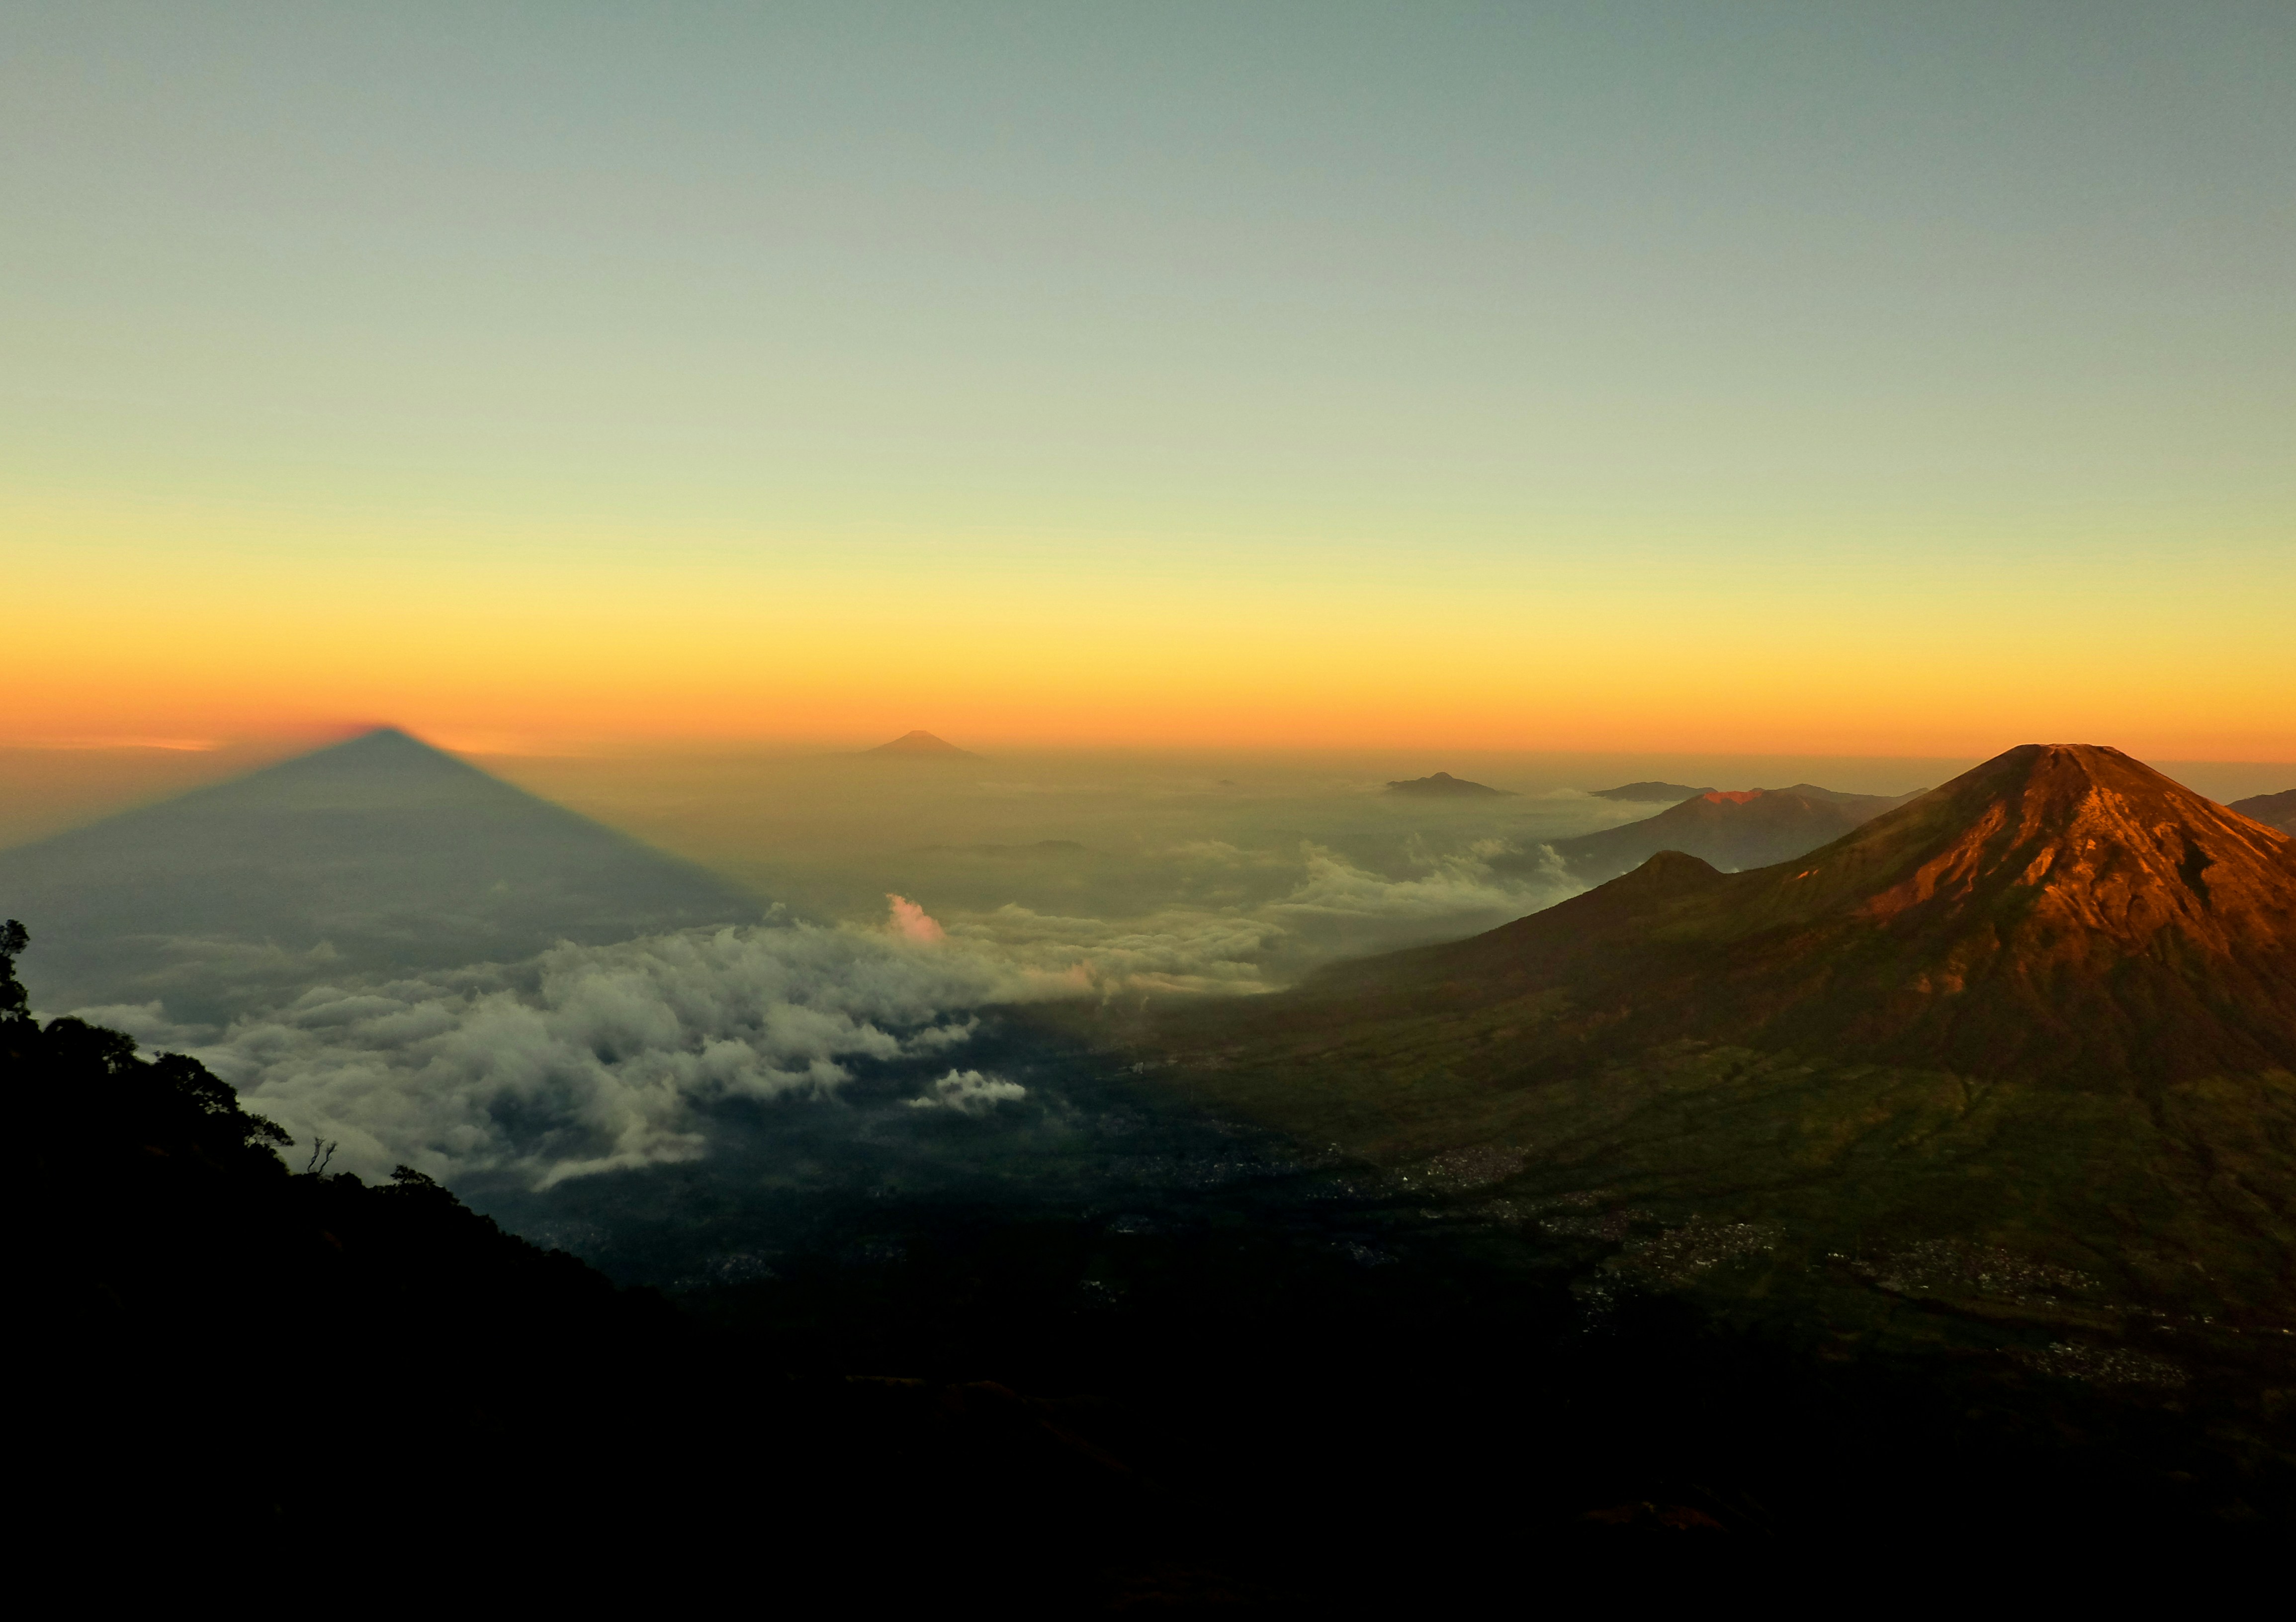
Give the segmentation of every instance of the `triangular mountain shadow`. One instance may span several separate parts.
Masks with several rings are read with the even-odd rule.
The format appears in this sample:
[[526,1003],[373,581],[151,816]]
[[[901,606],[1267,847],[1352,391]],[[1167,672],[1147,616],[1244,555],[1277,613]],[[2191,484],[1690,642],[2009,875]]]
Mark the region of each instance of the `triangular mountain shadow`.
[[753,922],[766,911],[762,902],[701,869],[501,781],[394,729],[383,728],[235,779],[0,853],[0,913],[24,920],[37,943],[24,972],[35,1005],[48,1011],[161,1000],[171,1020],[213,1024],[273,990],[339,973],[406,971],[525,958],[562,939],[591,945],[693,925]]

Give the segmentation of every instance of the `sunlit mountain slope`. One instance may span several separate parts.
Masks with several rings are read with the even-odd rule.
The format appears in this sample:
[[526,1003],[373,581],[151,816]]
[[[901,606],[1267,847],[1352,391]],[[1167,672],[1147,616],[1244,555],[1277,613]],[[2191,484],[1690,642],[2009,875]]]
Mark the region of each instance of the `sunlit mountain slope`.
[[1518,1192],[1713,1219],[1769,1221],[1804,1265],[1865,1244],[1973,1246],[2038,1257],[2129,1298],[2288,1316],[2296,1306],[2296,842],[2203,799],[2112,749],[2026,745],[1792,863],[1733,875],[1677,853],[1548,910],[1467,941],[1341,965],[1251,1008],[1183,1010],[1162,1017],[1148,1037],[1205,1096],[1392,1164],[1470,1149],[1513,1157]]

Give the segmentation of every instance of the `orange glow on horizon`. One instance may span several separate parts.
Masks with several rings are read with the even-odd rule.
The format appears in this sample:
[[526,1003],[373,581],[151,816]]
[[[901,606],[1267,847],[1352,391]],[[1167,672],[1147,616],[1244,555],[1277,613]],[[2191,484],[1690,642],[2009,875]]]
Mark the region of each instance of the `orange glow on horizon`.
[[739,547],[685,537],[634,553],[586,536],[554,552],[522,537],[465,526],[407,540],[276,513],[243,533],[216,514],[27,512],[0,523],[38,539],[12,576],[13,688],[0,744],[170,743],[342,736],[380,717],[472,754],[568,753],[675,745],[861,748],[921,725],[970,748],[1352,749],[1395,746],[1500,750],[1972,757],[2030,739],[2103,741],[2154,759],[2296,760],[2296,685],[2287,678],[2273,582],[2292,569],[2266,537],[2241,545],[2210,574],[2169,550],[2117,569],[2070,576],[2046,551],[1979,565],[1945,548],[1874,551],[1874,561],[1797,572],[1784,557],[1726,576],[1667,560],[1632,536],[1553,558],[1492,550],[1474,570],[1392,548],[1226,552],[1153,541],[1055,553],[913,537],[862,548],[800,537]]
[[[857,749],[922,725],[972,749],[1411,749],[1979,758],[2024,740],[2106,741],[2150,759],[2296,760],[2287,624],[2296,591],[2285,167],[2292,101],[2246,27],[2096,29],[2068,52],[2050,15],[1929,26],[1893,12],[1814,30],[1791,11],[1723,7],[1692,29],[1504,5],[1401,31],[1378,9],[1306,32],[1261,8],[1119,8],[1010,49],[1005,29],[804,23],[752,6],[644,37],[642,72],[611,29],[487,22],[465,49],[346,7],[291,30],[227,6],[193,21],[70,6],[11,46],[43,94],[12,102],[13,215],[42,225],[0,291],[11,373],[0,399],[0,553],[11,660],[0,744],[233,750],[340,735],[374,717],[487,756],[683,748]],[[344,94],[341,63],[367,61],[388,94]],[[569,97],[611,86],[611,116],[568,117]]]

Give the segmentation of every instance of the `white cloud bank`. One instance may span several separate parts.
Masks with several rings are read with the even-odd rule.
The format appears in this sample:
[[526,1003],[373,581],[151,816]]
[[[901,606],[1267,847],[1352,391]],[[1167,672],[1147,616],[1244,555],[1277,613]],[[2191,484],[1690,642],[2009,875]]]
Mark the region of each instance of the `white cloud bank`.
[[[852,1077],[851,1061],[930,1056],[962,1045],[976,1028],[968,1008],[1062,989],[978,954],[921,944],[911,936],[796,925],[693,931],[594,947],[561,945],[520,972],[491,967],[365,985],[316,986],[285,1006],[239,1021],[196,1054],[239,1088],[247,1103],[308,1142],[314,1135],[341,1140],[338,1166],[369,1172],[403,1160],[435,1173],[506,1170],[540,1187],[589,1172],[697,1158],[707,1147],[702,1110],[717,1100],[832,1095]],[[1013,1095],[983,1077],[937,1100],[964,1110]]]
[[[135,1034],[147,1048],[188,1048],[306,1145],[316,1136],[340,1142],[336,1167],[373,1176],[401,1161],[442,1177],[477,1172],[512,1176],[538,1188],[586,1174],[694,1159],[707,1151],[709,1106],[737,1099],[830,1098],[853,1078],[855,1062],[914,1061],[963,1049],[984,1004],[1064,995],[1265,990],[1272,966],[1378,945],[1394,933],[1479,928],[1547,905],[1577,889],[1556,867],[1523,880],[1495,877],[1489,859],[1513,848],[1490,840],[1450,856],[1412,851],[1413,876],[1386,879],[1313,843],[1301,846],[1300,881],[1281,901],[1226,908],[1169,908],[1136,921],[1061,917],[1014,905],[941,922],[909,898],[889,896],[890,917],[880,930],[776,925],[689,931],[594,947],[563,944],[530,962],[357,982],[330,978],[215,1033],[170,1028],[159,1004],[79,1011]],[[978,1117],[1027,1096],[1019,1083],[953,1067],[910,1105]],[[1210,845],[1190,855],[1217,864],[1242,855]]]

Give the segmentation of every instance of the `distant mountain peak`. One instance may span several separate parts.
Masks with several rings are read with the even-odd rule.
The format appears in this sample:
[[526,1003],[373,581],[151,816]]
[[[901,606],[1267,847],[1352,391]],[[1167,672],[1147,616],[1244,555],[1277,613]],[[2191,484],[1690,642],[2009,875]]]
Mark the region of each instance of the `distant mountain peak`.
[[1729,870],[1758,868],[1803,856],[1832,842],[1855,827],[1915,798],[1856,795],[1800,783],[1786,790],[1701,791],[1643,820],[1554,842],[1552,848],[1576,878],[1592,883],[1613,878],[1662,850],[1684,851]]
[[970,751],[961,749],[929,732],[920,729],[911,731],[892,741],[860,752],[866,756],[930,757],[955,759],[975,759],[980,758]]
[[1507,797],[1513,792],[1455,777],[1439,770],[1426,778],[1390,782],[1386,786],[1386,794],[1420,797]]
[[1678,803],[1713,791],[1710,788],[1702,788],[1655,781],[1640,781],[1610,789],[1588,791],[1591,796],[1617,801]]

